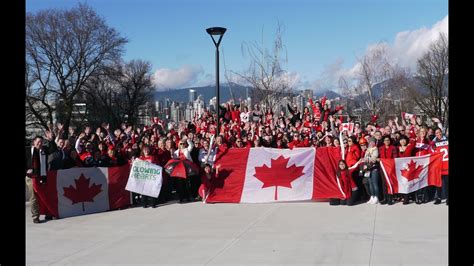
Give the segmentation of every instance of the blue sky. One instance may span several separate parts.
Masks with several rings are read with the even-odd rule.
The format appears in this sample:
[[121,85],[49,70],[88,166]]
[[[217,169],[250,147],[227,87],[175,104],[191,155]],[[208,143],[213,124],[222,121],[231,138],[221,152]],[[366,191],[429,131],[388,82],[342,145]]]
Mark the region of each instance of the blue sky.
[[[205,29],[214,25],[228,28],[220,47],[225,57],[226,69],[242,73],[249,65],[249,58],[242,55],[242,42],[261,42],[263,32],[265,46],[270,47],[278,20],[284,25],[283,42],[287,49],[288,63],[283,66],[295,80],[296,86],[318,89],[323,81],[335,79],[336,72],[349,71],[356,62],[356,57],[364,54],[371,45],[381,41],[392,47],[394,56],[406,57],[403,53],[407,46],[419,50],[413,53],[418,55],[428,47],[430,39],[440,31],[447,32],[448,0],[442,0],[298,0],[294,1],[286,0],[201,0],[90,0],[84,1],[106,20],[109,26],[116,28],[121,34],[129,39],[124,56],[125,60],[138,59],[149,60],[152,64],[158,86],[164,88],[213,84],[215,67],[215,48]],[[77,5],[78,0],[26,0],[26,8],[29,13],[48,8],[69,8]],[[416,58],[400,58],[407,66],[414,66]],[[221,56],[221,80],[223,80],[223,60]],[[397,39],[397,33],[406,32]]]

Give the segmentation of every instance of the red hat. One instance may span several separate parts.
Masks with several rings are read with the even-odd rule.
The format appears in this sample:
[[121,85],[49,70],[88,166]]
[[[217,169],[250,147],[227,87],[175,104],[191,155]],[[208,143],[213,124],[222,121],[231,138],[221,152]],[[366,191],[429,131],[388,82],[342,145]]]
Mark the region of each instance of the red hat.
[[363,136],[361,139],[360,137],[359,144],[362,145],[364,145],[362,144],[367,145],[367,141]]

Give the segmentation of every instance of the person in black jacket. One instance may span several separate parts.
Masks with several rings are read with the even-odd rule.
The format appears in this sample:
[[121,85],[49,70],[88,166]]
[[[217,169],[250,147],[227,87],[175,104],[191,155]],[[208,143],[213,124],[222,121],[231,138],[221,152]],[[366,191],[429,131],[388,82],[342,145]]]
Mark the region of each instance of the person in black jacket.
[[[43,138],[40,136],[36,136],[33,140],[31,148],[26,154],[26,177],[26,184],[28,188],[30,193],[30,197],[31,211],[33,219],[33,223],[40,223],[39,217],[40,215],[39,203],[37,199],[37,195],[33,187],[33,181],[39,185],[45,185],[47,181],[48,161],[48,156],[56,151],[57,149],[52,132],[47,131],[46,136],[49,141],[49,146],[43,146]],[[50,220],[53,218],[51,214],[46,214],[45,220]]]
[[302,119],[301,117],[301,113],[298,111],[296,106],[295,105],[293,110],[289,104],[287,104],[287,105],[289,111],[292,115],[291,120],[290,118],[290,123],[294,126],[296,125],[296,121],[300,121],[300,123]]
[[57,149],[52,153],[48,156],[48,170],[57,170],[64,169],[64,166],[68,156],[67,152],[64,150],[65,146],[65,139],[59,139],[57,142]]

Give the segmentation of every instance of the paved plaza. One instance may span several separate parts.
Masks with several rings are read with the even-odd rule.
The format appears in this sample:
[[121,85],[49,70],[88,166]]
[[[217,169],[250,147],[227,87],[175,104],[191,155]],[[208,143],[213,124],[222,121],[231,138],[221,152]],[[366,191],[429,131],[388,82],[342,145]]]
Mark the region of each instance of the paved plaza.
[[307,202],[256,204],[203,204],[199,202],[180,204],[172,202],[154,209],[134,208],[49,221],[33,225],[28,202],[26,206],[26,265],[224,265],[448,265],[448,206],[429,203],[422,205],[398,203],[392,206],[383,205],[331,206],[326,202]]

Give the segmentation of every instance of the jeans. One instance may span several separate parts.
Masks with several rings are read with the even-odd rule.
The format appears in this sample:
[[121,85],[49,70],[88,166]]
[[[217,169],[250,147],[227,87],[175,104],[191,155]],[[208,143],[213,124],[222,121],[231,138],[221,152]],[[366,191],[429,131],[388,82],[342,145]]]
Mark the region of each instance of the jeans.
[[372,169],[370,174],[369,181],[370,195],[380,197],[379,190],[379,179],[380,177],[378,168],[373,168],[375,169]]

